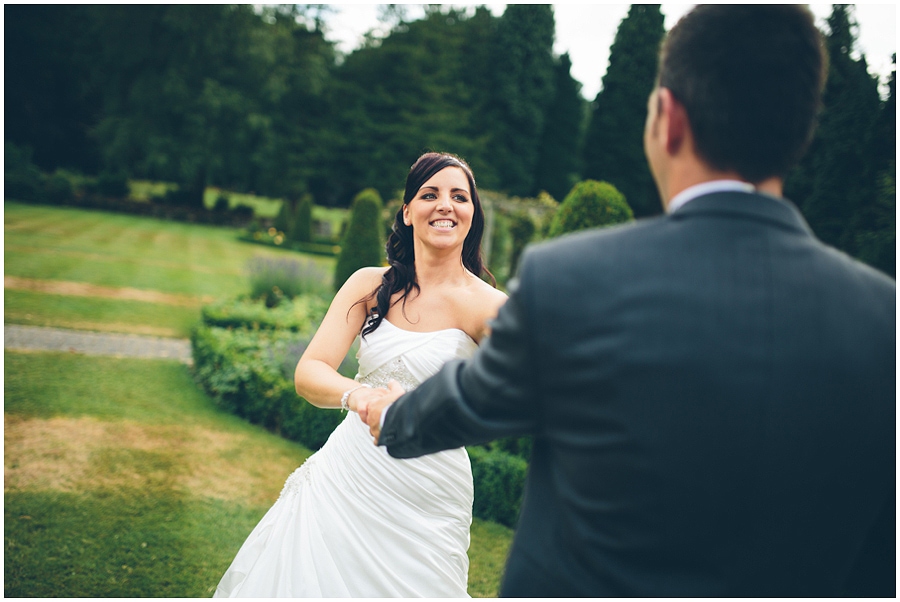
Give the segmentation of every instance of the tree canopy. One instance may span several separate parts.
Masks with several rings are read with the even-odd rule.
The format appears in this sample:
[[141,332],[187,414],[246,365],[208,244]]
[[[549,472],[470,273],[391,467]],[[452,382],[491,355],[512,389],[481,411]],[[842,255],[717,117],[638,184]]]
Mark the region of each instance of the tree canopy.
[[[589,106],[582,97],[568,56],[553,53],[555,22],[552,6],[511,4],[497,17],[488,10],[429,4],[421,18],[411,19],[404,5],[387,5],[379,11],[382,22],[361,47],[343,57],[328,39],[328,5],[11,5],[5,8],[5,141],[16,157],[28,157],[46,173],[62,167],[120,182],[126,177],[174,182],[180,187],[173,199],[198,206],[207,185],[287,199],[292,207],[309,194],[317,205],[347,207],[357,191],[373,187],[383,199],[396,198],[411,164],[427,149],[462,155],[472,167],[481,188],[516,197],[536,196],[543,190],[560,199],[581,179],[606,180],[622,192],[638,218],[662,211],[642,149],[642,129],[665,23],[659,5],[632,5],[616,33],[601,91]],[[805,159],[787,180],[787,195],[800,206],[816,234],[825,241],[892,273],[895,175],[895,84],[892,78],[886,100],[878,95],[878,83],[855,48],[853,8],[837,4],[826,26],[831,65],[818,132]]]

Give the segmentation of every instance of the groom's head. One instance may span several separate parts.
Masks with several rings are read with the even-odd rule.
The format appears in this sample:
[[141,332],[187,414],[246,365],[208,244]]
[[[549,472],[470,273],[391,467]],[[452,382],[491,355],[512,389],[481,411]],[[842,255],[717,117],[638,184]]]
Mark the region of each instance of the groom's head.
[[662,108],[662,99],[675,104],[685,117],[692,139],[692,153],[716,171],[739,174],[744,180],[755,183],[774,177],[783,178],[805,151],[813,134],[827,67],[822,38],[807,7],[779,5],[703,5],[695,8],[678,22],[665,39],[661,52],[657,87],[651,100],[650,113]]

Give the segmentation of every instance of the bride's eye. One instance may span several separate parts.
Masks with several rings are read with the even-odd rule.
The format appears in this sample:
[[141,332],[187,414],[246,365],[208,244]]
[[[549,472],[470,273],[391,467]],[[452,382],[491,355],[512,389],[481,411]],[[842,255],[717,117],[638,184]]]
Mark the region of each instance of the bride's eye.
[[468,202],[468,198],[464,195],[462,194],[458,194],[453,197],[453,199],[458,201],[464,203]]

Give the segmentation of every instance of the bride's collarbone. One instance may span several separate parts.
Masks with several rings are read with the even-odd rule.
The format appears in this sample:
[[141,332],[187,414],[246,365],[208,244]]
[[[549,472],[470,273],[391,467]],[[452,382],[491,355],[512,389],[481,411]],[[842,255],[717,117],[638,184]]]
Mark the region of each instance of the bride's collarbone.
[[386,319],[393,325],[410,331],[427,332],[450,329],[458,329],[468,333],[470,328],[470,318],[451,304],[442,303],[437,300],[430,301],[418,299],[403,306],[402,302],[394,306],[387,314]]

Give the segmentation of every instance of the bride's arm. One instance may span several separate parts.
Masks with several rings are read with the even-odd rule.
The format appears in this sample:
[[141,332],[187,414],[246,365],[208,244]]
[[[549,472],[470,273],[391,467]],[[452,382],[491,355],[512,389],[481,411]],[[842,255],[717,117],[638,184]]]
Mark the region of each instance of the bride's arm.
[[[353,304],[371,293],[380,284],[385,268],[363,268],[351,275],[335,296],[320,326],[299,361],[295,370],[294,382],[297,393],[315,406],[326,408],[341,408],[341,396],[347,391],[360,385],[352,379],[342,376],[337,370],[363,325],[367,314],[366,303]],[[349,396],[350,409],[355,411],[357,399],[366,396],[369,390],[359,389]]]

